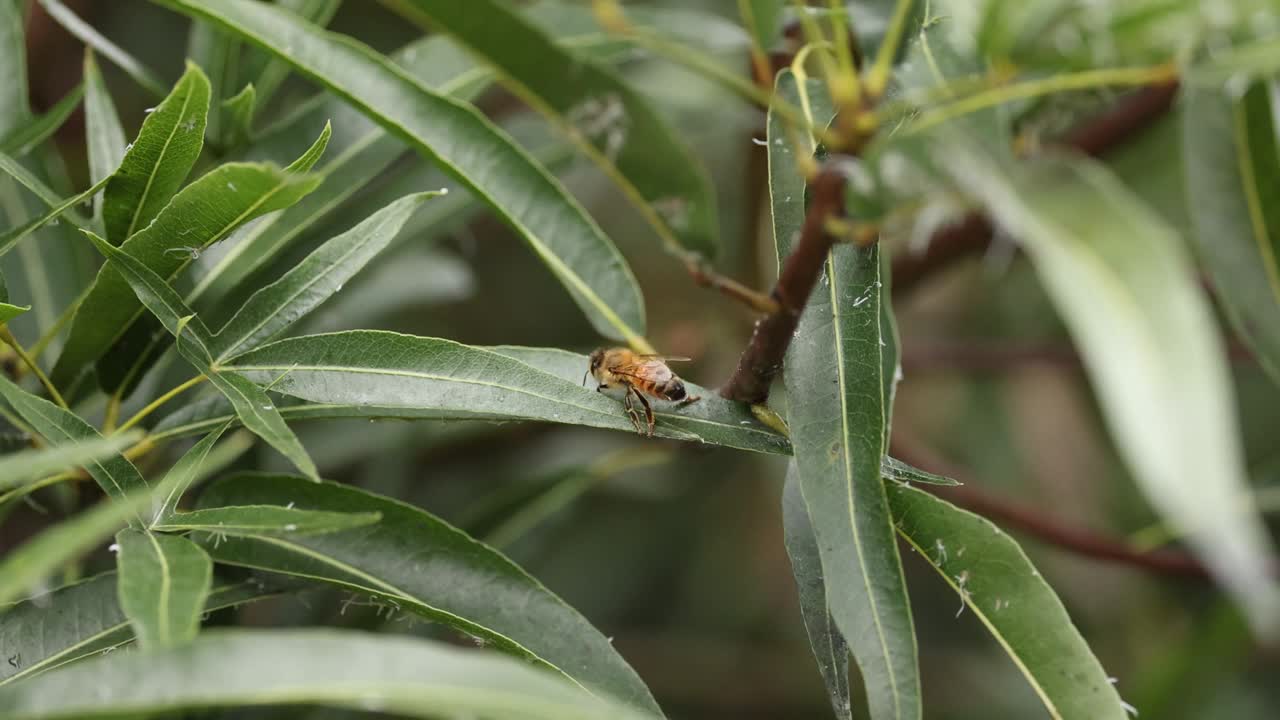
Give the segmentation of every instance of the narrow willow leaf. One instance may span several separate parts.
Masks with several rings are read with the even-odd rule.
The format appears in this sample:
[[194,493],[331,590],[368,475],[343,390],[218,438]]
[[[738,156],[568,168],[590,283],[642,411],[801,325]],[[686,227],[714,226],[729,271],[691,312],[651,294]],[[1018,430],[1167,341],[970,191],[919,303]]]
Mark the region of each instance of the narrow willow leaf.
[[[275,404],[282,417],[289,421],[360,418],[369,420],[390,419],[413,420],[448,420],[471,419],[498,420],[502,419],[480,414],[469,414],[464,411],[421,410],[412,408],[310,403],[283,395]],[[150,436],[156,442],[202,434],[228,421],[239,425],[234,409],[224,395],[205,397],[179,409],[162,419],[152,430]]]
[[[321,179],[265,164],[227,163],[205,175],[182,190],[150,225],[119,247],[166,281],[176,276],[204,247],[223,239],[238,226],[252,218],[292,204],[315,188]],[[51,375],[55,383],[65,384],[88,363],[105,355],[98,379],[105,389],[113,390],[135,381],[145,360],[137,355],[138,345],[150,338],[152,327],[143,323],[130,333],[130,329],[143,313],[142,305],[135,299],[129,284],[113,266],[103,266],[75,315],[67,344]]]
[[[839,245],[826,261],[823,276],[810,298],[785,361],[788,414],[800,488],[818,541],[832,615],[857,660],[873,717],[907,719],[921,716],[920,680],[914,626],[881,474],[885,445],[886,418],[879,248]],[[769,125],[770,178],[775,240],[780,258],[786,257],[804,219],[803,182],[796,169],[794,152],[781,118],[774,114]],[[794,97],[814,126],[831,116],[827,98],[785,71],[778,76],[779,96]],[[813,152],[818,147],[811,142],[799,150]]]
[[138,432],[104,438],[97,438],[40,449],[28,450],[0,457],[0,491],[40,478],[97,461],[109,460],[141,438]]
[[[0,377],[0,394],[16,412],[52,444],[56,446],[101,440],[101,436],[93,427],[70,411],[28,393],[4,377]],[[148,485],[132,464],[121,455],[116,454],[108,458],[88,461],[86,469],[109,497],[124,506],[126,498],[147,490]],[[134,514],[130,524],[143,525],[140,515]]]
[[[26,678],[99,653],[107,652],[133,641],[132,629],[119,604],[116,572],[108,572],[11,606],[0,612],[0,644],[7,662],[0,662],[0,685]],[[215,581],[203,611],[210,612],[273,596],[280,592],[281,583],[268,584],[256,579],[238,582]]]
[[48,139],[60,128],[79,105],[84,95],[84,83],[77,85],[46,112],[23,127],[0,140],[0,152],[16,155],[20,155],[41,144]]
[[291,476],[241,475],[216,482],[202,494],[201,505],[290,504],[300,509],[339,512],[380,512],[381,522],[355,530],[300,537],[278,535],[249,540],[234,538],[205,544],[217,561],[299,575],[378,596],[398,609],[423,615],[489,641],[504,650],[532,658],[593,689],[608,692],[637,708],[657,712],[657,707],[644,684],[601,634],[573,609],[500,554],[426,512],[394,500],[333,483],[316,484]]
[[[635,432],[619,402],[582,385],[582,377],[589,364],[584,356],[558,351],[531,351],[516,359],[506,355],[515,349],[487,350],[442,339],[411,336],[381,331],[352,331],[284,339],[247,352],[224,366],[283,393],[316,403],[408,408],[575,424]],[[692,385],[689,392],[704,395],[701,401],[682,407],[654,408],[658,418],[654,435],[765,452],[786,452],[786,440],[754,420],[747,408]],[[529,360],[555,365],[555,374],[528,364]]]
[[801,615],[822,677],[829,694],[835,716],[841,720],[852,720],[849,678],[849,647],[838,629],[830,612],[818,542],[800,488],[797,468],[794,461],[789,464],[782,497],[782,508],[786,548],[797,585]]
[[150,526],[153,530],[157,524],[167,521],[174,513],[180,500],[193,483],[217,441],[231,424],[227,422],[215,429],[190,448],[170,469],[162,483],[167,488],[151,518]]
[[476,110],[430,90],[372,50],[348,37],[323,31],[269,5],[238,0],[159,0],[162,4],[199,18],[209,20],[290,62],[296,69],[315,79],[416,148],[481,197],[524,238],[570,292],[596,330],[607,337],[625,340],[639,347],[645,347],[643,301],[633,276],[616,248],[584,210],[553,177]]
[[636,720],[654,716],[590,694],[511,658],[467,651],[419,638],[330,630],[223,630],[206,633],[190,647],[87,661],[0,688],[0,713],[10,720],[69,720],[225,707],[309,704],[363,710],[374,708],[394,715],[428,719],[469,715],[497,720]]
[[333,532],[376,524],[382,518],[379,512],[335,512],[297,509],[285,506],[265,505],[237,505],[225,507],[206,508],[172,514],[162,523],[153,527],[158,531],[173,532],[202,531],[218,537],[280,535],[295,537]]
[[928,472],[914,467],[906,463],[886,455],[882,460],[881,469],[883,477],[903,484],[918,483],[945,486],[959,486],[963,484],[953,479]]
[[507,86],[562,126],[620,187],[631,202],[670,247],[712,256],[718,250],[715,192],[703,168],[666,121],[613,70],[562,45],[505,4],[494,0],[475,0],[464,5],[450,0],[393,0],[388,4],[425,27],[442,29],[493,65]]
[[329,240],[274,283],[258,290],[214,338],[211,351],[219,362],[252,349],[275,337],[340,289],[394,238],[411,215],[428,199],[443,193],[427,192],[405,197],[382,209],[348,231]]
[[[0,169],[12,177],[38,197],[46,205],[52,208],[63,205],[65,201],[43,181],[14,158],[0,151]],[[68,208],[63,211],[63,215],[71,224],[81,228],[87,227],[88,222],[72,210]]]
[[14,2],[0,2],[0,138],[19,130],[29,122],[31,117],[24,31],[24,15],[22,6]]
[[884,446],[884,417],[878,276],[880,267],[877,247],[836,246],[826,264],[825,273],[808,304],[787,357],[788,418],[801,487],[819,542],[832,611],[858,662],[874,718],[919,718],[921,710],[917,653],[913,623],[880,470]]
[[1058,597],[1040,575],[1017,543],[991,522],[921,490],[898,484],[888,485],[889,501],[899,534],[925,559],[960,596],[960,600],[988,629],[1031,684],[1051,717],[1060,720],[1126,719],[1125,707],[1103,668],[1076,629]]
[[19,306],[4,302],[0,302],[0,326],[15,318],[31,310],[30,306]]
[[89,510],[55,525],[8,553],[0,563],[0,606],[28,594],[39,591],[47,578],[65,564],[96,546],[132,519],[136,519],[150,500],[150,493],[138,493],[123,501],[108,499]]
[[[86,143],[91,181],[96,184],[107,180],[121,164],[126,152],[126,139],[115,106],[96,62],[91,48],[86,48],[83,68],[85,87],[85,119]],[[94,216],[96,221],[101,222],[103,197],[94,196]]]
[[1223,585],[1234,593],[1259,632],[1280,631],[1280,592],[1266,566],[1273,548],[1254,506],[1240,507],[1239,498],[1250,497],[1224,349],[1211,314],[1194,281],[1193,269],[1178,235],[1102,167],[1082,159],[1051,161],[1027,168],[999,168],[964,139],[952,137],[936,153],[957,182],[980,198],[999,222],[1022,241],[1047,290],[1076,341],[1120,451],[1148,500],[1177,530],[1186,531],[1191,544]]
[[229,147],[235,147],[245,144],[250,140],[252,133],[252,120],[257,101],[255,87],[251,84],[244,87],[239,93],[223,102],[222,107],[225,114],[224,144]]
[[173,290],[158,276],[138,260],[91,233],[85,233],[108,261],[131,286],[137,297],[177,339],[177,351],[194,367],[206,376],[213,385],[228,398],[244,426],[267,441],[305,473],[318,481],[317,470],[296,437],[286,425],[270,399],[262,389],[242,376],[213,367],[209,350],[211,335],[200,319],[192,314]]
[[65,29],[125,72],[136,82],[155,96],[163,96],[165,92],[165,85],[153,71],[121,48],[113,43],[77,15],[59,0],[37,0],[48,14],[52,18]]
[[0,236],[0,257],[5,254],[24,238],[28,235],[63,215],[69,213],[77,205],[91,198],[96,198],[99,192],[105,187],[109,178],[102,178],[91,187],[78,195],[59,201],[51,206],[46,213],[6,232]]
[[119,604],[129,619],[141,646],[147,651],[187,644],[196,637],[212,581],[212,561],[204,550],[185,537],[152,533],[148,531],[127,529],[116,535]]
[[1187,209],[1194,223],[1193,239],[1198,243],[1199,253],[1232,324],[1273,379],[1280,383],[1280,211],[1272,200],[1280,191],[1280,166],[1270,81],[1256,83],[1240,98],[1225,90],[1196,86],[1189,87],[1183,106],[1182,120]]
[[201,151],[210,97],[209,81],[199,67],[189,63],[186,71],[166,98],[145,119],[136,140],[128,147],[119,167],[105,191],[103,212],[107,238],[117,246],[150,223],[168,203],[189,173]]

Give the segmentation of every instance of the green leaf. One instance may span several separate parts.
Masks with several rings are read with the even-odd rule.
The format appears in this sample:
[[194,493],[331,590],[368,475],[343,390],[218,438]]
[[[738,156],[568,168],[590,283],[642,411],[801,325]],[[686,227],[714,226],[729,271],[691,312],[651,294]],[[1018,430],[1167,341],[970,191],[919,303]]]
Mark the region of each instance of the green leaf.
[[10,154],[20,155],[41,144],[56,132],[79,105],[84,93],[84,84],[78,84],[43,115],[31,121],[16,131],[0,139],[0,151]]
[[1280,630],[1280,594],[1266,564],[1275,553],[1254,507],[1239,503],[1249,492],[1224,348],[1208,306],[1196,286],[1192,265],[1177,233],[1103,168],[1084,159],[1047,161],[1028,167],[1000,168],[961,136],[939,140],[936,154],[957,182],[982,200],[999,223],[1021,240],[1046,289],[1076,341],[1121,454],[1148,500],[1178,531],[1187,531],[1191,546],[1242,605],[1257,631]]
[[170,469],[162,483],[168,489],[151,518],[150,526],[153,530],[157,524],[165,522],[175,513],[178,503],[193,483],[217,441],[230,425],[229,421],[216,428],[190,448]]
[[125,500],[104,500],[91,509],[55,525],[8,553],[0,563],[0,606],[39,589],[46,579],[63,565],[98,545],[127,522],[138,517],[145,506],[151,500],[150,493],[138,493]]
[[140,433],[129,433],[110,437],[92,439],[48,448],[28,450],[0,457],[0,491],[37,479],[96,461],[111,459],[124,449],[140,439]]
[[[77,444],[83,441],[98,441],[102,439],[96,429],[70,411],[28,393],[4,377],[0,377],[0,394],[18,414],[53,445]],[[86,469],[108,496],[124,506],[126,498],[147,490],[149,486],[132,464],[121,455],[116,454],[105,459],[88,461]],[[134,514],[130,524],[144,525],[140,515]]]
[[108,261],[129,283],[140,300],[178,340],[176,344],[179,354],[205,375],[214,386],[228,398],[245,427],[264,439],[310,477],[319,479],[314,465],[265,392],[242,376],[213,367],[210,353],[211,335],[200,319],[192,314],[173,290],[140,261],[93,234],[85,233]]
[[11,720],[68,720],[222,707],[306,704],[368,710],[373,708],[396,715],[427,719],[469,715],[497,720],[632,720],[648,717],[614,701],[592,697],[577,688],[510,658],[471,652],[422,639],[333,630],[224,630],[207,632],[190,647],[145,654],[137,653],[79,663],[0,689],[0,713]]
[[196,637],[212,581],[212,561],[206,552],[187,538],[126,529],[117,534],[118,593],[121,607],[130,621],[141,646],[147,651],[187,644]]
[[495,67],[504,83],[533,107],[559,123],[616,184],[671,249],[713,256],[718,248],[715,194],[703,167],[678,136],[675,130],[612,69],[559,43],[505,4],[494,0],[476,0],[464,4],[449,0],[394,0],[388,4],[422,26],[445,31]]
[[236,147],[249,142],[252,134],[252,120],[257,101],[255,87],[251,84],[245,86],[238,94],[222,102],[222,108],[226,116],[225,121],[226,127],[224,131],[225,139],[224,144],[230,147]]
[[136,232],[148,226],[167,204],[184,181],[201,152],[210,97],[209,81],[201,69],[193,64],[188,64],[186,71],[166,98],[146,118],[134,143],[126,148],[126,153],[105,191],[103,212],[107,236],[114,245],[119,245]]
[[[872,717],[905,719],[921,717],[919,672],[915,632],[881,474],[887,420],[882,333],[880,262],[878,246],[837,245],[827,259],[822,277],[809,300],[785,360],[788,416],[800,487],[818,542],[832,616],[853,652],[865,684]],[[775,240],[780,259],[786,256],[803,220],[803,186],[778,116],[770,121],[770,171]],[[792,93],[815,124],[830,115],[824,96],[799,88],[789,72],[779,74],[778,86],[783,98]]]
[[1199,254],[1232,325],[1273,379],[1280,383],[1280,242],[1280,210],[1272,200],[1280,191],[1280,161],[1272,104],[1271,81],[1256,83],[1238,100],[1228,91],[1196,86],[1188,88],[1183,106],[1182,140],[1186,188],[1186,206],[1194,223],[1193,239],[1198,243]]
[[921,490],[893,483],[888,485],[889,501],[899,534],[928,562],[960,597],[962,608],[969,608],[988,629],[1031,684],[1052,718],[1094,720],[1127,718],[1124,706],[1106,673],[1074,625],[1058,597],[1040,575],[1017,543],[988,520],[952,505]]
[[198,18],[214,21],[229,31],[280,56],[410,144],[481,197],[524,238],[567,288],[599,333],[643,346],[644,319],[643,302],[633,276],[615,247],[583,209],[556,180],[475,109],[429,90],[382,56],[350,38],[323,31],[269,5],[235,0],[158,0],[163,4]]
[[46,13],[72,35],[79,39],[128,74],[134,81],[157,97],[165,95],[164,84],[155,73],[118,46],[113,43],[69,9],[59,0],[38,0]]
[[[0,663],[0,685],[35,675],[92,655],[108,652],[132,641],[133,635],[128,621],[119,605],[116,572],[108,572],[11,606],[0,612],[0,643],[5,661]],[[204,613],[235,606],[277,594],[277,587],[255,579],[241,582],[216,582],[208,597]]]
[[[183,189],[150,225],[119,247],[165,281],[173,279],[203,248],[224,238],[238,226],[255,217],[292,204],[315,188],[321,179],[266,164],[230,163],[218,167]],[[134,324],[144,311],[127,282],[113,266],[103,266],[75,315],[67,344],[50,377],[58,384],[66,384],[86,363],[101,357],[98,380],[107,391],[130,387],[139,378],[149,358],[139,356],[138,348],[149,340],[153,330],[150,323]]]
[[[53,190],[39,178],[15,159],[6,154],[0,152],[0,169],[12,177],[38,197],[46,205],[52,208],[62,205],[66,202]],[[86,227],[88,223],[72,210],[64,210],[65,216],[68,221],[77,227]]]
[[257,291],[214,338],[211,351],[219,362],[252,349],[278,335],[337,291],[394,238],[411,215],[428,199],[443,193],[429,192],[405,197],[383,208],[346,232],[332,238],[275,282]]
[[0,326],[30,310],[31,306],[19,306],[4,302],[0,302]]
[[217,536],[243,536],[284,535],[292,537],[333,532],[375,524],[382,518],[379,512],[335,512],[308,510],[272,505],[238,505],[234,506],[201,509],[173,514],[152,529],[166,532],[205,531]]
[[212,484],[201,496],[201,505],[292,504],[301,510],[381,513],[380,523],[354,530],[301,537],[290,535],[207,542],[205,547],[220,562],[306,577],[380,597],[397,608],[424,616],[493,642],[497,647],[538,661],[589,687],[611,693],[637,708],[658,710],[646,687],[604,637],[573,609],[500,554],[426,512],[394,500],[333,483],[314,484],[296,476],[238,475]]
[[830,612],[818,542],[800,488],[797,466],[794,461],[789,464],[782,497],[782,507],[786,547],[797,586],[801,613],[812,649],[837,718],[841,720],[852,720],[849,678],[849,647],[837,628]]
[[[511,348],[483,349],[447,340],[368,330],[306,336],[277,341],[236,357],[224,367],[262,383],[273,382],[274,390],[316,403],[404,408],[567,423],[635,432],[620,403],[581,384],[588,362],[585,356],[561,351]],[[765,452],[786,452],[787,441],[755,420],[745,406],[727,401],[710,391],[690,385],[689,392],[702,395],[701,401],[682,407],[657,407],[655,435]]]
[[877,246],[862,248],[845,245],[834,248],[826,264],[824,275],[809,301],[786,359],[786,386],[789,399],[788,417],[801,487],[822,551],[822,563],[831,598],[831,611],[857,659],[866,688],[873,717],[918,718],[921,712],[917,653],[913,623],[880,470],[884,446],[885,417],[880,340],[879,261]]
[[959,486],[963,484],[953,479],[928,472],[914,467],[906,463],[886,455],[882,458],[881,471],[884,478],[903,484],[918,483],[946,486]]
[[24,16],[21,4],[10,1],[0,3],[0,137],[4,137],[26,125],[31,117],[24,31]]
[[[91,181],[96,184],[105,181],[120,167],[126,152],[126,139],[115,106],[90,48],[86,48],[83,69],[86,92],[85,110],[86,143]],[[101,222],[103,198],[94,197],[94,219]]]
[[97,195],[107,184],[108,178],[102,178],[91,187],[78,195],[53,203],[46,213],[6,232],[0,236],[0,257],[5,254],[28,235],[61,216],[65,213],[74,214],[72,210],[75,206]]

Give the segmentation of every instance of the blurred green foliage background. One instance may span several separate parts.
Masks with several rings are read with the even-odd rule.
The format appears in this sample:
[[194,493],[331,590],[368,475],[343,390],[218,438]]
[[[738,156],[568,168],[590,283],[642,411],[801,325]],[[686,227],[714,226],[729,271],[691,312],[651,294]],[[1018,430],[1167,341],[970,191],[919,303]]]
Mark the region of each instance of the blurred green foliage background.
[[[831,712],[803,630],[781,531],[779,500],[783,459],[562,426],[338,421],[298,425],[296,431],[326,476],[406,499],[470,529],[483,527],[486,509],[553,486],[559,488],[530,527],[487,528],[507,553],[611,636],[673,718],[824,718]],[[951,473],[999,502],[1082,534],[1122,544],[1156,521],[1120,465],[1070,343],[1027,262],[999,237],[989,248],[954,261],[893,296],[903,338],[904,378],[897,397],[893,443],[898,455],[927,469]],[[1126,699],[1148,719],[1274,718],[1280,705],[1280,649],[1255,646],[1240,618],[1208,581],[1087,557],[1017,531]],[[591,350],[594,333],[559,285],[502,223],[478,214],[454,215],[437,224],[418,223],[305,325],[309,331],[372,326],[477,344],[521,344]],[[638,57],[626,64],[628,78],[670,118],[707,167],[717,187],[724,252],[717,267],[753,287],[768,288],[777,269],[765,231],[763,112],[684,70]],[[680,373],[705,386],[719,385],[732,369],[754,321],[744,308],[691,282],[678,263],[661,252],[649,229],[588,160],[568,154],[554,164],[626,256],[646,294],[653,343],[664,352],[697,358]],[[1042,717],[1041,705],[1008,658],[928,567],[904,553],[918,631],[927,718],[945,720]],[[185,52],[185,20],[141,0],[68,2],[103,33],[173,81]],[[1250,467],[1270,509],[1280,503],[1280,395],[1247,355],[1235,352],[1233,364]],[[439,632],[335,591],[316,591],[299,600],[261,603],[238,611],[243,623],[391,627],[397,632]],[[1107,160],[1181,229],[1185,227],[1171,116]],[[404,191],[450,185],[408,151],[399,163],[298,243],[267,272],[273,278],[315,246]],[[35,9],[29,28],[31,90],[37,110],[47,108],[80,79],[81,46]],[[348,0],[330,26],[388,52],[415,37],[416,31],[372,1]],[[535,150],[562,142],[511,96],[491,91],[480,104]],[[126,129],[136,128],[151,100],[113,67],[103,66]],[[84,173],[83,126],[74,118],[59,135],[71,172]],[[22,508],[0,528],[0,547],[10,548],[44,521]],[[267,114],[285,113],[315,89],[294,76]],[[667,5],[699,8],[736,22],[736,4],[727,0],[669,1]],[[718,54],[745,76],[750,72],[745,47],[728,35]],[[237,466],[288,469],[269,449],[255,448]],[[299,717],[334,717],[344,713],[302,709]],[[281,717],[275,710],[244,717]]]

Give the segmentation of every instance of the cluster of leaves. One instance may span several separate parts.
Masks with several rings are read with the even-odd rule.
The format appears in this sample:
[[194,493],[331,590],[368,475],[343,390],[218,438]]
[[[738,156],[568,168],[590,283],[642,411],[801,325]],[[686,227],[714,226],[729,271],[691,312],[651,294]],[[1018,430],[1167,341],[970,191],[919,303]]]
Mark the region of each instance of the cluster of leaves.
[[[323,480],[290,423],[338,417],[552,422],[632,432],[619,404],[579,384],[587,358],[564,349],[465,345],[446,339],[368,330],[296,335],[296,326],[415,223],[443,221],[480,207],[506,222],[556,278],[600,336],[648,352],[642,291],[617,248],[551,171],[555,154],[533,156],[471,103],[495,79],[539,111],[618,185],[671,254],[687,263],[711,260],[717,248],[715,193],[706,175],[661,114],[627,84],[614,63],[637,46],[712,75],[716,67],[674,37],[711,17],[565,5],[545,1],[519,12],[500,0],[387,0],[388,7],[436,34],[388,56],[323,27],[338,9],[335,0],[156,0],[192,20],[192,62],[172,89],[54,0],[39,0],[52,16],[147,89],[163,95],[130,144],[90,51],[82,85],[38,119],[27,108],[21,14],[15,2],[0,0],[0,190],[33,208],[33,219],[4,232],[0,251],[35,252],[29,239],[58,226],[70,258],[92,250],[106,261],[62,304],[22,277],[31,306],[0,304],[0,322],[31,320],[31,351],[7,328],[3,334],[29,381],[0,380],[5,418],[39,446],[0,459],[0,503],[88,474],[108,497],[101,505],[48,529],[0,561],[0,604],[43,589],[50,575],[115,532],[116,570],[9,605],[0,618],[0,714],[14,718],[82,717],[235,705],[313,703],[431,717],[457,712],[499,717],[652,717],[662,713],[643,681],[585,618],[496,550],[415,505]],[[889,237],[922,237],[955,212],[982,208],[1020,239],[1081,349],[1122,452],[1153,505],[1181,529],[1263,632],[1274,626],[1280,601],[1265,564],[1271,544],[1250,510],[1220,338],[1177,230],[1102,166],[1074,158],[1012,156],[1048,93],[1182,79],[1187,88],[1183,146],[1197,238],[1233,324],[1269,369],[1280,367],[1276,241],[1264,199],[1280,174],[1267,77],[1280,63],[1280,32],[1259,21],[1267,6],[1202,17],[1195,2],[1154,1],[1119,15],[1088,2],[986,3],[861,3],[797,17],[811,43],[777,77],[768,117],[770,203],[777,255],[785,263],[805,216],[806,173],[819,159],[848,173],[847,205],[885,241],[832,249],[785,360],[786,435],[705,387],[699,404],[659,410],[656,436],[793,457],[782,499],[787,538],[811,642],[838,717],[851,718],[848,657],[856,659],[873,718],[922,716],[917,643],[897,541],[917,549],[1008,652],[1054,718],[1124,717],[1124,705],[1054,593],[1015,542],[992,524],[910,484],[948,483],[886,456],[899,360],[885,268]],[[501,653],[465,652],[425,640],[320,630],[198,632],[203,613],[320,585],[341,588],[477,638]],[[425,157],[463,194],[413,187],[318,246],[275,280],[260,283],[261,270],[409,149]],[[67,196],[51,188],[49,138],[83,99],[91,187]],[[214,479],[184,511],[186,491],[214,473],[236,425],[278,450],[300,474],[240,473]],[[265,127],[259,116],[290,71],[314,81],[324,92]],[[781,36],[782,2],[740,2],[758,57]],[[134,461],[181,437],[200,437],[160,478],[145,478]],[[872,122],[856,159],[821,146],[852,126],[852,114]],[[853,67],[849,26],[872,64]],[[199,388],[164,418],[151,416],[177,395]],[[805,57],[823,59],[822,78],[810,78]],[[850,83],[881,104],[851,102]],[[104,655],[136,641],[142,652]],[[39,358],[58,352],[47,377]],[[860,17],[886,21],[863,33]]]

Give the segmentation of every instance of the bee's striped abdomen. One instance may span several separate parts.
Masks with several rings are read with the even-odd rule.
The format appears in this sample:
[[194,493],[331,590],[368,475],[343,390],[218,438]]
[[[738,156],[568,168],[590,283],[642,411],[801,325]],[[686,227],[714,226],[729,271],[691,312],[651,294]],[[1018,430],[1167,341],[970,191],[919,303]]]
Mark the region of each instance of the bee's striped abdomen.
[[685,400],[687,396],[687,391],[682,381],[675,377],[655,387],[661,397],[670,401],[677,402]]

